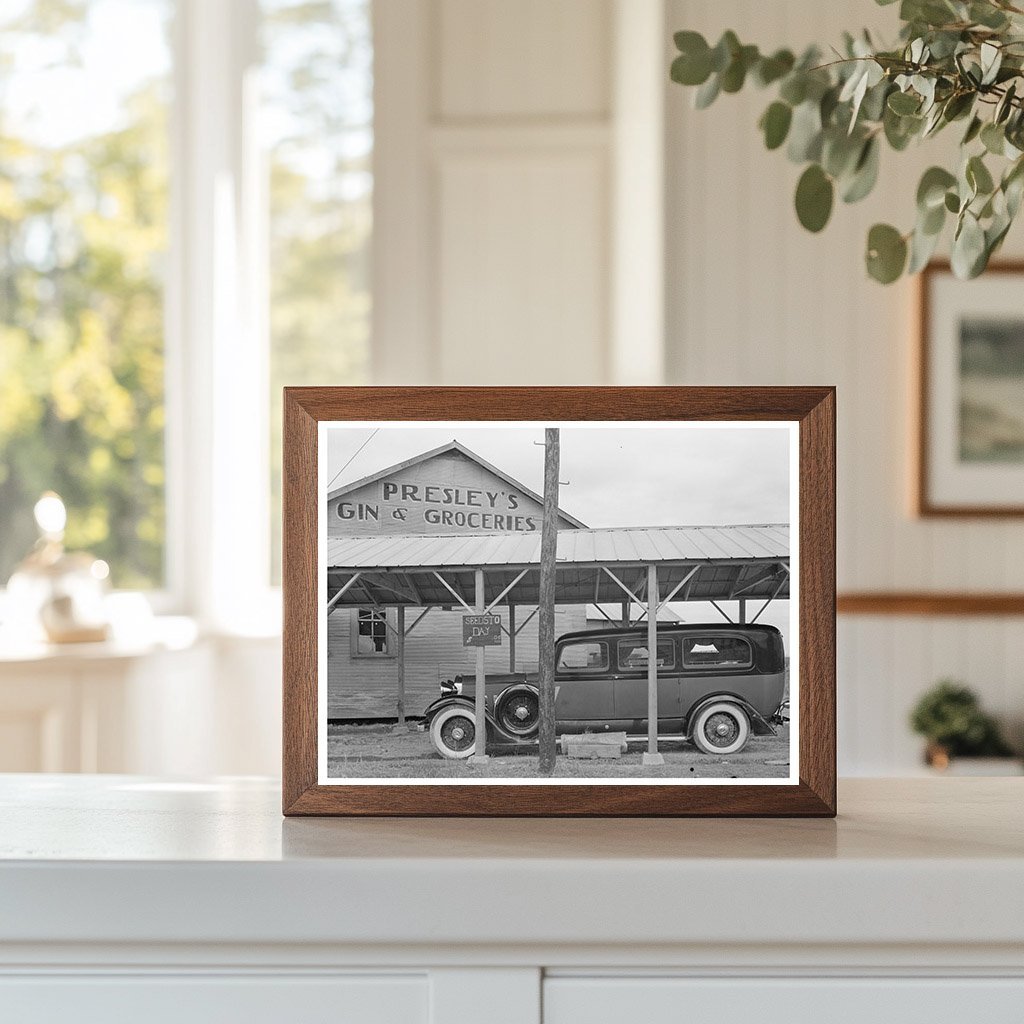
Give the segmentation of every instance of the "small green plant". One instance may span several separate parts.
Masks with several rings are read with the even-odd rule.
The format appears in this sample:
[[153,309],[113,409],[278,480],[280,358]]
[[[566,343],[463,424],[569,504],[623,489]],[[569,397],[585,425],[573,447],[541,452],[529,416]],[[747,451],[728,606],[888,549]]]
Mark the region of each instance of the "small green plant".
[[942,750],[948,756],[1009,756],[1013,752],[1003,738],[995,720],[981,709],[977,696],[971,689],[951,680],[943,680],[923,695],[911,714],[910,723],[915,732],[927,738],[930,744]]
[[[919,181],[914,228],[905,232],[887,224],[874,224],[867,236],[866,267],[871,277],[885,285],[923,268],[933,256],[949,216],[955,219],[950,263],[961,279],[978,277],[1003,242],[1024,198],[1024,9],[1009,0],[901,0],[899,44],[880,48],[865,30],[858,39],[847,32],[830,57],[814,46],[798,57],[786,48],[767,55],[727,30],[713,47],[696,31],[680,31],[674,37],[679,54],[671,65],[672,80],[696,88],[695,106],[705,109],[722,93],[736,93],[750,80],[777,93],[758,123],[768,150],[785,145],[789,160],[806,166],[796,187],[795,204],[799,222],[812,233],[822,230],[830,219],[837,192],[845,203],[857,202],[872,192],[878,178],[882,143],[901,152],[913,141],[933,136],[957,121],[964,126],[958,168],[930,167]],[[882,7],[898,0],[875,0]]]

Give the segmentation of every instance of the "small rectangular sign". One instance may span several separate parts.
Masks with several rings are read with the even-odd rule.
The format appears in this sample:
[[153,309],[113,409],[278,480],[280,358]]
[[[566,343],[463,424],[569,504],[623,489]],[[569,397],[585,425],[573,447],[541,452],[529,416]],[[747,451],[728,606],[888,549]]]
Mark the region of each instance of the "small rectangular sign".
[[476,614],[474,615],[463,615],[463,647],[501,646],[501,616],[496,614]]

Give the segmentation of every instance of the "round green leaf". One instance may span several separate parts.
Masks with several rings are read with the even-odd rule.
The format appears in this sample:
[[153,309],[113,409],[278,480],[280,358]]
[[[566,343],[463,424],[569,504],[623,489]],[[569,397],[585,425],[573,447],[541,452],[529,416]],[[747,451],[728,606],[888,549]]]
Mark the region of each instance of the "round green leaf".
[[711,105],[720,93],[720,76],[717,74],[712,74],[705,83],[698,87],[694,97],[694,104],[697,109],[705,109]]
[[921,230],[920,226],[914,231],[911,241],[909,259],[907,270],[909,274],[915,274],[922,270],[929,262],[935,251],[940,237],[940,233],[928,233]]
[[907,245],[905,240],[897,229],[888,224],[876,224],[869,231],[867,241],[866,265],[869,275],[875,280],[883,284],[888,284],[898,279],[902,273],[907,260]]
[[958,214],[960,207],[960,199],[957,193],[953,191],[945,193],[944,202],[945,208],[951,213]]
[[780,97],[786,102],[793,106],[803,103],[807,95],[807,76],[801,71],[794,71],[782,83],[779,90]]
[[969,123],[961,142],[961,146],[966,146],[978,136],[984,123],[975,115]]
[[900,116],[913,115],[918,112],[920,105],[920,99],[913,94],[896,91],[889,95],[887,102],[889,109],[895,114]]
[[986,244],[985,233],[977,219],[970,212],[965,212],[953,242],[951,256],[951,266],[955,275],[962,280],[976,277],[984,267],[986,255]]
[[817,232],[823,229],[829,220],[832,208],[834,191],[832,181],[817,164],[812,164],[803,173],[798,182],[795,197],[795,205],[798,218],[804,228],[812,232]]
[[872,137],[864,145],[852,175],[845,184],[842,193],[842,200],[847,203],[856,203],[868,195],[874,187],[878,177],[879,167],[879,145],[876,137]]
[[925,210],[943,204],[947,190],[956,184],[956,177],[948,171],[940,167],[934,166],[927,169],[920,180],[917,192],[917,204],[920,209]]
[[991,175],[980,156],[974,156],[969,159],[966,170],[966,177],[968,182],[977,194],[990,194],[994,188],[994,183]]
[[819,104],[807,100],[794,110],[791,126],[788,137],[787,155],[790,160],[796,163],[818,160],[822,150],[822,125]]
[[773,150],[779,148],[784,142],[789,131],[792,118],[792,108],[780,101],[774,101],[766,110],[761,120],[761,126],[764,133],[766,149]]
[[985,124],[980,131],[980,138],[987,151],[995,155],[1002,155],[1004,151],[1005,141],[1004,129],[1000,125],[989,122]]
[[770,56],[762,57],[754,69],[754,77],[759,85],[766,86],[777,80],[782,78],[791,71],[795,63],[795,59],[793,54],[790,50],[780,49]]
[[689,31],[676,32],[674,37],[677,48],[681,55],[673,60],[670,73],[672,80],[687,86],[701,85],[706,81],[711,73],[711,51],[705,39],[700,33]]

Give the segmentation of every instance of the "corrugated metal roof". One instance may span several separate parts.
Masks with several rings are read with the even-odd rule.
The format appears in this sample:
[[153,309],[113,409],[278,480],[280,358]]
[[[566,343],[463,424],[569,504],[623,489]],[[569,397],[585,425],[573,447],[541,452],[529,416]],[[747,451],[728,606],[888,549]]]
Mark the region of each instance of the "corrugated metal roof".
[[[789,527],[785,524],[592,529],[559,531],[557,550],[558,563],[570,565],[673,563],[789,560]],[[509,566],[524,567],[540,563],[540,532],[529,533],[482,534],[450,536],[393,535],[378,537],[329,538],[327,544],[327,565],[337,569],[444,569]]]
[[[789,528],[785,524],[565,530],[558,533],[556,599],[559,604],[617,603],[626,598],[622,585],[639,601],[647,586],[647,564],[657,564],[659,592],[676,600],[786,599],[789,594]],[[509,533],[448,536],[399,535],[328,539],[328,596],[335,604],[356,606],[377,605],[455,606],[460,600],[468,605],[476,600],[474,570],[484,569],[484,604],[499,600],[528,606],[539,601],[540,533]]]

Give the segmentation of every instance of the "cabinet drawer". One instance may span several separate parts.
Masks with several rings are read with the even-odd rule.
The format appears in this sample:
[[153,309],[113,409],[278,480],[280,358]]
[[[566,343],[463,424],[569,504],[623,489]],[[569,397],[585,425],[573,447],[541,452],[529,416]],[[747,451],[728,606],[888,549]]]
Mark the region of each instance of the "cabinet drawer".
[[259,976],[147,975],[54,976],[49,974],[29,977],[0,977],[0,1020],[29,1024],[49,1024],[64,1020],[84,1024],[119,1024],[123,1021],[143,1020],[148,1024],[293,1024],[426,1024],[428,1017],[428,985],[425,975],[338,975],[319,977],[296,975]]
[[[548,977],[544,984],[544,1024],[620,1024],[624,1021],[684,1021],[689,1024],[748,1018],[763,1024],[792,1024],[796,1021],[813,1021],[818,1024],[961,1024],[965,1021],[984,1020],[986,1024],[1020,1024],[1024,1017],[1024,978],[901,979],[799,978],[790,979],[649,977]],[[750,1018],[733,1016],[748,1013]]]

